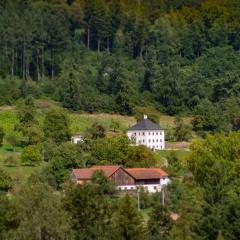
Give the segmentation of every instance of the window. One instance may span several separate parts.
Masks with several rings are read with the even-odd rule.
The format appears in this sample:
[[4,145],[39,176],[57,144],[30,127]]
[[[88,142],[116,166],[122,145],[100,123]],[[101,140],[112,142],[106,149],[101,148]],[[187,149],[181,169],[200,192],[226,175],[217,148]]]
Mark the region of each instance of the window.
[[152,135],[154,135],[154,132],[152,132]]
[[162,142],[162,139],[160,139],[160,142]]
[[162,132],[160,132],[160,135],[162,135]]
[[154,142],[154,138],[152,141]]
[[139,131],[139,135],[140,137],[140,133]]
[[158,142],[158,139],[156,139],[156,142]]
[[145,132],[142,132],[142,135],[145,136]]
[[145,143],[145,140],[143,138],[143,143]]
[[154,187],[155,191],[157,188],[155,185]]
[[127,190],[127,187],[124,187],[124,190]]
[[156,135],[158,135],[158,132],[156,132]]
[[134,187],[131,187],[131,190],[134,190]]
[[149,144],[151,142],[150,138],[149,140]]
[[150,136],[150,131],[149,134]]
[[141,141],[139,139],[139,144],[141,144]]

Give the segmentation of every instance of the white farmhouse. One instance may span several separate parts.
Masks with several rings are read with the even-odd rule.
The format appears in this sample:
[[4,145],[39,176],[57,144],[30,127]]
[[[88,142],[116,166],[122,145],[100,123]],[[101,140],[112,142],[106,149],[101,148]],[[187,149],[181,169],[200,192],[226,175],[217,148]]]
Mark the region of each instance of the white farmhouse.
[[165,149],[165,134],[164,129],[161,128],[156,124],[151,121],[147,118],[147,115],[144,115],[144,119],[139,122],[138,123],[127,130],[127,134],[130,140],[131,139],[135,144],[136,145],[144,145],[152,149],[153,150],[158,150]]

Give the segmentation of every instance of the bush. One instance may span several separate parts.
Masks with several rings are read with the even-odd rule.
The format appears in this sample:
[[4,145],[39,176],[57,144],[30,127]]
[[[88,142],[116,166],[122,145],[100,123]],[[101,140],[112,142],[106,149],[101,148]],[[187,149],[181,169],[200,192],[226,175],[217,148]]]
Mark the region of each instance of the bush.
[[14,152],[16,147],[20,142],[16,134],[14,133],[12,133],[12,134],[8,136],[7,141],[12,147],[13,149]]
[[42,160],[42,156],[41,156],[39,148],[35,145],[33,145],[25,147],[23,151],[21,156],[21,160],[24,164],[32,166],[35,166],[40,164]]
[[191,130],[190,125],[189,127],[186,123],[185,125],[183,121],[180,117],[176,117],[175,122],[176,125],[175,132],[174,134],[177,141],[187,141],[192,137],[191,134]]
[[9,175],[2,169],[0,169],[0,191],[7,191],[13,187],[13,181]]
[[154,154],[152,150],[147,147],[143,145],[139,145],[141,146],[134,146],[130,147],[128,153],[127,157],[127,161],[126,166],[129,167],[153,167],[156,163],[155,155]]

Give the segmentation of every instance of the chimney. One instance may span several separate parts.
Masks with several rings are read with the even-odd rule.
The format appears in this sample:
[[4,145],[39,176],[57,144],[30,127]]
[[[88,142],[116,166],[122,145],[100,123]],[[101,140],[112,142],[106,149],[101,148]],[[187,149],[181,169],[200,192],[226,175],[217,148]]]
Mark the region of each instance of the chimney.
[[148,116],[144,114],[144,119],[148,119]]

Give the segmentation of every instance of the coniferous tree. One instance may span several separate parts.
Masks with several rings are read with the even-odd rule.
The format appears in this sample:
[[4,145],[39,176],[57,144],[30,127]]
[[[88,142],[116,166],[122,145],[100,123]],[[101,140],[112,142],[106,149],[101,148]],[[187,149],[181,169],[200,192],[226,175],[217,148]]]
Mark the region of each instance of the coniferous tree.
[[112,235],[114,239],[135,240],[147,239],[145,225],[144,227],[143,219],[141,215],[138,211],[134,203],[132,198],[128,195],[126,195],[126,196],[120,199],[119,200],[116,207],[117,208],[113,214],[111,220],[113,235]]

